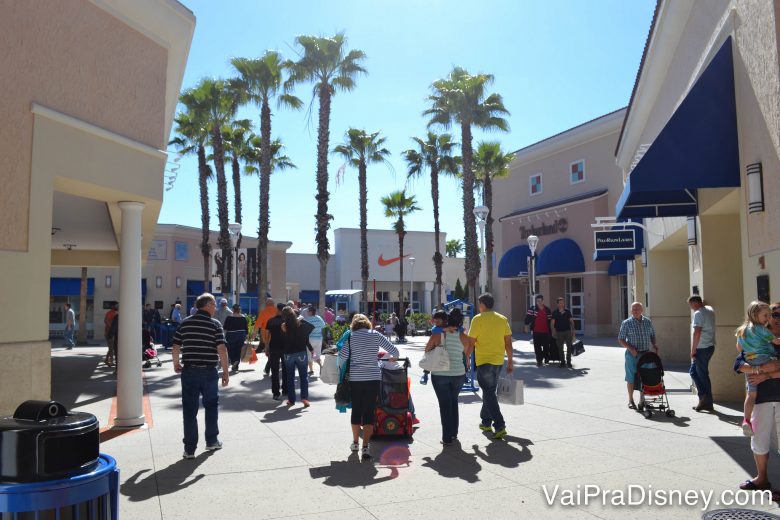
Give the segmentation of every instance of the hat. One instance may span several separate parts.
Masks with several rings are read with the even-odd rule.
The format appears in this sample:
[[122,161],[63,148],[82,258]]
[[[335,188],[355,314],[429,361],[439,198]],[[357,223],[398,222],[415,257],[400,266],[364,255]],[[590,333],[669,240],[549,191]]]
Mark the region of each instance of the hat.
[[225,304],[229,303],[228,302],[226,298],[221,298],[220,303],[220,304],[224,303]]

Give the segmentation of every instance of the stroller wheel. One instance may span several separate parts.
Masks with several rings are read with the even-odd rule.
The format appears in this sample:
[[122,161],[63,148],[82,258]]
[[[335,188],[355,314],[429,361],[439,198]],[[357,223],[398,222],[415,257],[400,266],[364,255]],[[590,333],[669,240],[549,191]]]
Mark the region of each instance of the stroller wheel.
[[652,417],[652,412],[650,409],[646,409],[644,413],[645,418],[648,419]]
[[666,412],[667,417],[675,417],[675,413],[674,410],[670,409],[669,408]]

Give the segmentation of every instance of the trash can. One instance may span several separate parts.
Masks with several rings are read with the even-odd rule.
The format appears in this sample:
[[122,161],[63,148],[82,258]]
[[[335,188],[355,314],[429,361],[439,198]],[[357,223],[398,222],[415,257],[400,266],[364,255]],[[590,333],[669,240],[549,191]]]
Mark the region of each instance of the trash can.
[[171,349],[173,342],[173,338],[178,326],[178,323],[170,320],[164,320],[161,324],[161,335],[160,342],[165,349]]
[[63,405],[54,401],[26,401],[17,408],[13,416],[0,418],[0,518],[17,520],[55,518],[64,520],[69,518],[116,519],[118,506],[118,481],[119,473],[113,458],[99,453],[99,423],[94,415],[78,412],[68,412]]

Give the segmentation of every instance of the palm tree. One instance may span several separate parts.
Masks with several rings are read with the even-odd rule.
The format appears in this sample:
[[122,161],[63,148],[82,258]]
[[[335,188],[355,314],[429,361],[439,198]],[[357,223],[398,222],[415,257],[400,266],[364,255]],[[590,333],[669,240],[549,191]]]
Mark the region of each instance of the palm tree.
[[219,232],[218,245],[221,249],[223,262],[222,283],[222,289],[224,292],[230,278],[232,260],[231,243],[228,229],[229,219],[227,192],[227,182],[224,166],[225,153],[222,135],[222,128],[233,119],[237,109],[238,96],[230,84],[222,80],[204,78],[192,92],[204,109],[206,126],[209,132],[213,158],[216,171],[217,189],[217,213],[219,224]]
[[434,306],[441,303],[443,259],[440,250],[439,193],[438,179],[440,174],[456,175],[458,168],[458,159],[452,156],[452,151],[455,145],[450,134],[444,134],[438,135],[429,131],[425,140],[416,137],[412,138],[417,145],[417,149],[409,149],[402,153],[408,166],[408,178],[423,176],[426,167],[430,172],[431,186],[431,195],[433,206],[435,250],[433,258],[436,276]]
[[[402,315],[404,311],[403,285],[403,259],[404,255],[403,250],[404,238],[406,234],[404,221],[404,217],[420,209],[416,204],[414,195],[407,197],[405,190],[393,192],[381,199],[385,209],[385,216],[389,218],[396,218],[394,225],[394,230],[398,236],[399,244],[399,310]],[[413,296],[410,292],[410,305]]]
[[[252,124],[250,120],[246,119],[232,121],[229,125],[223,126],[222,131],[223,141],[226,155],[230,158],[232,170],[232,178],[234,193],[234,220],[241,225],[242,221],[241,177],[240,161],[245,161],[249,150],[248,136],[251,132]],[[238,237],[237,247],[240,247],[241,236]]]
[[492,281],[493,269],[492,260],[494,241],[492,226],[494,222],[492,208],[492,180],[509,176],[509,166],[514,157],[514,153],[503,153],[499,142],[480,142],[474,156],[475,186],[482,191],[482,204],[488,208],[485,233],[486,283],[486,292],[492,292]]
[[313,95],[318,97],[319,109],[316,182],[317,188],[316,238],[319,264],[319,308],[325,308],[326,270],[329,257],[329,243],[327,234],[332,216],[328,212],[329,193],[327,189],[328,176],[329,127],[331,107],[331,100],[337,90],[349,91],[354,89],[356,77],[361,73],[367,73],[362,64],[366,56],[362,50],[346,50],[346,40],[343,31],[330,38],[311,36],[299,36],[294,40],[301,48],[299,60],[290,64],[291,74],[286,84],[287,89],[301,82],[314,82]]
[[205,148],[209,133],[206,127],[205,114],[198,97],[191,89],[184,92],[180,97],[180,101],[184,108],[175,118],[176,127],[175,131],[176,137],[168,143],[176,147],[180,156],[194,154],[198,157],[198,181],[200,193],[201,218],[202,226],[201,252],[203,256],[204,266],[203,278],[205,291],[209,289],[211,247],[210,240],[210,220],[208,190],[208,181],[212,179],[213,173],[207,161]]
[[379,132],[368,134],[363,130],[351,128],[345,133],[345,143],[334,147],[333,152],[340,155],[347,160],[348,164],[358,170],[360,218],[361,252],[361,262],[362,296],[361,301],[367,302],[368,283],[369,271],[367,245],[367,164],[383,163],[390,166],[387,158],[391,153],[383,146],[387,138],[379,137]]
[[447,241],[445,246],[446,248],[446,254],[448,257],[455,258],[458,254],[462,252],[464,247],[461,241],[456,239],[452,239]]
[[268,235],[270,227],[269,198],[270,177],[273,170],[273,164],[271,120],[272,116],[270,105],[273,100],[277,99],[277,107],[285,106],[295,109],[302,107],[301,100],[290,94],[283,92],[285,62],[279,52],[268,51],[258,59],[235,58],[230,61],[240,76],[236,84],[246,95],[246,99],[260,106],[260,152],[259,156],[260,182],[259,208],[258,247],[259,282],[258,287],[258,301],[265,300],[268,284],[267,265]]
[[429,126],[437,124],[449,128],[453,122],[460,125],[463,186],[464,216],[464,235],[466,255],[465,266],[467,285],[471,286],[473,301],[476,306],[476,286],[480,265],[477,246],[476,225],[474,213],[474,173],[472,167],[472,126],[486,130],[497,130],[508,131],[508,122],[501,116],[509,114],[500,95],[495,93],[486,95],[485,88],[493,82],[494,78],[491,74],[470,75],[466,70],[460,67],[454,67],[448,77],[435,81],[432,85],[433,92],[428,98],[432,106],[422,114],[430,117]]

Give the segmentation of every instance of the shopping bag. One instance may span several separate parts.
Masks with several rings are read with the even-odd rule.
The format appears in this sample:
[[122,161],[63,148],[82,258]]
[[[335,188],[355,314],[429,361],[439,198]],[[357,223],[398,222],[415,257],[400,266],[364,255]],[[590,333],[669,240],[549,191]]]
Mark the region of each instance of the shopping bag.
[[572,355],[574,356],[578,356],[581,354],[585,352],[584,346],[582,341],[578,339],[572,346]]
[[251,353],[249,364],[253,364],[257,362],[258,361],[258,357],[256,353],[256,349],[254,347],[250,347]]
[[338,384],[339,374],[338,359],[336,355],[330,355],[326,354],[322,356],[323,362],[320,371],[320,379],[324,384],[334,385]]
[[449,356],[446,349],[442,344],[425,353],[419,363],[419,366],[425,370],[432,372],[438,372],[450,370]]
[[523,381],[512,378],[510,374],[499,379],[497,390],[498,401],[502,403],[514,405],[520,405],[524,403],[523,386]]
[[247,363],[251,363],[252,356],[255,352],[253,347],[246,342],[242,348],[241,357],[241,361]]

